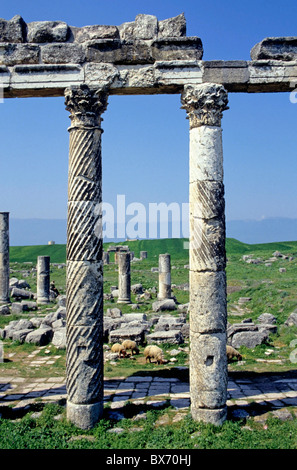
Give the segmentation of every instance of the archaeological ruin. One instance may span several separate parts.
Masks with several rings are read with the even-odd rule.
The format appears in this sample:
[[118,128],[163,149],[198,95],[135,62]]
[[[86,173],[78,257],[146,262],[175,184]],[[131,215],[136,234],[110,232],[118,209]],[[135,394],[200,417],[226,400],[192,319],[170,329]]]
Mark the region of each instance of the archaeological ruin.
[[[100,419],[103,409],[103,265],[102,236],[98,235],[101,217],[98,207],[102,201],[101,145],[102,133],[102,116],[107,108],[109,95],[176,94],[181,95],[181,105],[189,121],[190,157],[189,191],[190,205],[190,378],[191,412],[194,419],[221,425],[226,418],[227,363],[226,356],[226,274],[222,128],[221,123],[224,111],[228,109],[228,93],[292,92],[297,81],[297,38],[267,38],[252,48],[250,61],[204,61],[201,38],[186,36],[186,23],[184,15],[160,21],[155,16],[139,14],[134,21],[117,26],[95,25],[75,28],[59,21],[46,21],[27,23],[18,15],[10,20],[0,20],[0,78],[5,98],[42,97],[65,97],[66,110],[70,113],[67,253],[67,418],[81,428],[90,428]],[[1,212],[1,264],[0,277],[1,301],[7,301],[7,286],[4,279],[7,266],[7,220]],[[127,302],[127,279],[123,273],[123,300]],[[169,283],[168,269],[164,267],[164,290]],[[41,297],[48,298],[45,290]]]

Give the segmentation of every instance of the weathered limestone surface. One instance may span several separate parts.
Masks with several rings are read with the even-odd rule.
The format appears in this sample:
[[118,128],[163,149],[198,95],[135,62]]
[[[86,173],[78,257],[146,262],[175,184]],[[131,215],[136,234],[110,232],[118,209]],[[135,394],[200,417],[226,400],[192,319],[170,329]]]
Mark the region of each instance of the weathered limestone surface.
[[0,212],[0,303],[6,303],[10,302],[9,293],[9,212]]
[[297,37],[269,37],[264,39],[259,43],[254,46],[251,50],[251,60],[257,60],[268,59],[286,61],[297,61]]
[[159,286],[158,299],[161,300],[170,299],[171,297],[171,259],[170,254],[165,253],[167,254],[160,254],[159,257]]
[[182,96],[182,108],[186,109],[190,126],[190,293],[190,371],[191,411],[194,419],[219,424],[226,418],[227,374],[226,345],[226,329],[227,319],[225,266],[226,262],[225,247],[225,230],[222,139],[221,120],[223,111],[227,109],[228,99],[227,92],[222,86],[210,83],[197,86],[186,85]]
[[37,303],[41,304],[45,304],[50,302],[50,256],[38,256],[37,261]]
[[67,257],[66,303],[67,315],[67,417],[78,426],[84,428],[92,427],[102,414],[103,408],[103,272],[102,249],[102,215],[99,209],[102,203],[101,116],[107,106],[107,93],[103,90],[93,90],[83,86],[67,89],[65,93],[66,108],[70,113],[71,124],[70,129],[68,194]]

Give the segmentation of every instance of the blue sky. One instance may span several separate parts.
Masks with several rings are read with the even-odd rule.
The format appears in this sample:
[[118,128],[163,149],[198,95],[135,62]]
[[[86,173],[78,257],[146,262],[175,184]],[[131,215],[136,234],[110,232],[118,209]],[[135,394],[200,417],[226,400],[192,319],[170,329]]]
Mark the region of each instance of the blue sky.
[[[290,102],[288,93],[272,94],[234,94],[229,94],[229,110],[225,112],[222,123],[223,131],[224,161],[227,221],[237,219],[259,219],[267,217],[297,217],[296,177],[297,173],[297,105]],[[146,205],[150,202],[181,203],[188,202],[188,124],[185,111],[180,109],[180,95],[164,96],[113,96],[109,98],[109,106],[103,117],[103,200],[115,204],[116,194],[125,194],[127,203],[140,202]],[[138,13],[154,14],[160,20],[175,16],[184,11],[187,22],[187,35],[201,37],[204,48],[204,60],[250,59],[250,49],[263,38],[269,36],[297,36],[297,4],[294,0],[281,2],[272,0],[268,1],[178,1],[174,0],[144,1],[54,0],[50,2],[25,0],[1,3],[0,16],[8,20],[18,13],[28,22],[40,20],[62,20],[73,26],[96,24],[119,25],[124,22],[134,20]],[[0,106],[1,161],[0,210],[7,211],[15,218],[66,218],[67,210],[68,128],[70,122],[62,98],[6,99]]]

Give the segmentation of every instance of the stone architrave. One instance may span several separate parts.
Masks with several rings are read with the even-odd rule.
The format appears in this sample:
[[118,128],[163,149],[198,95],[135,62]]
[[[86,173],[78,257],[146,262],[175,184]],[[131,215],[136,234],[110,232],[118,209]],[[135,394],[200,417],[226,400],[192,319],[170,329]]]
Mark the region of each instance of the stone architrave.
[[160,254],[159,257],[159,285],[158,300],[163,300],[172,298],[171,293],[171,259],[170,254],[165,253],[167,254]]
[[190,125],[190,285],[190,375],[191,409],[193,419],[219,425],[226,419],[227,381],[226,334],[227,313],[226,300],[225,210],[223,176],[223,157],[221,120],[224,109],[228,109],[228,94],[222,85],[207,83],[202,85],[192,86],[186,85],[182,94],[182,108],[186,110]]
[[119,295],[117,303],[131,303],[131,286],[130,263],[130,252],[118,252],[118,275]]
[[103,248],[102,233],[102,168],[101,145],[101,116],[107,107],[107,92],[103,89],[93,90],[84,85],[72,87],[65,90],[65,98],[66,110],[70,111],[71,124],[69,131],[68,217],[67,222],[67,275],[66,286],[67,334],[66,380],[67,392],[67,418],[80,428],[85,429],[93,427],[102,415],[103,409],[103,267],[102,252]]
[[9,288],[9,212],[0,212],[0,304],[6,303],[10,303]]
[[38,256],[37,261],[37,304],[46,304],[50,302],[50,256]]

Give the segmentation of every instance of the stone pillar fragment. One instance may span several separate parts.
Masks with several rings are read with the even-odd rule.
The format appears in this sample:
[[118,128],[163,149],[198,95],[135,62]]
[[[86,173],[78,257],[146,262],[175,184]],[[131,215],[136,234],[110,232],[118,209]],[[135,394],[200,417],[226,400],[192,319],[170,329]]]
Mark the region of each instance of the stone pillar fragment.
[[117,303],[131,303],[131,287],[130,264],[130,252],[118,252],[118,280],[119,294]]
[[159,287],[158,298],[159,300],[170,299],[171,297],[171,259],[170,254],[160,254],[159,257]]
[[0,304],[6,303],[10,303],[9,288],[9,212],[0,212]]
[[37,304],[46,304],[50,302],[50,256],[38,256],[37,261]]
[[190,189],[189,194],[190,212],[190,366],[191,413],[194,419],[219,425],[226,419],[227,379],[226,336],[227,310],[226,303],[226,282],[225,267],[226,263],[225,246],[225,211],[223,176],[223,157],[221,120],[223,111],[227,108],[228,98],[226,90],[220,85],[206,83],[198,86],[185,86],[182,96],[182,108],[186,109],[190,124]]
[[66,377],[67,393],[67,418],[80,428],[87,429],[93,427],[102,415],[103,409],[103,268],[102,251],[103,247],[102,236],[102,206],[101,115],[107,107],[107,95],[104,90],[91,90],[83,85],[79,87],[72,87],[65,90],[65,100],[66,108],[70,113],[71,124],[70,129],[68,191],[67,254],[66,305],[67,317],[67,338]]
[[140,258],[141,260],[146,259],[147,259],[147,251],[140,251]]
[[109,256],[109,253],[107,252],[103,252],[103,263],[107,265],[108,263],[109,265],[109,258],[110,260]]

